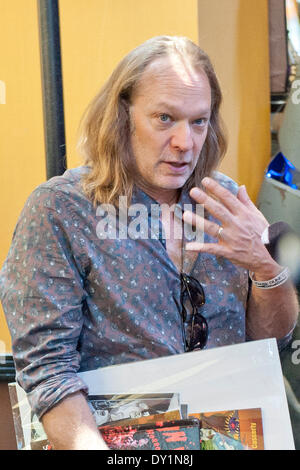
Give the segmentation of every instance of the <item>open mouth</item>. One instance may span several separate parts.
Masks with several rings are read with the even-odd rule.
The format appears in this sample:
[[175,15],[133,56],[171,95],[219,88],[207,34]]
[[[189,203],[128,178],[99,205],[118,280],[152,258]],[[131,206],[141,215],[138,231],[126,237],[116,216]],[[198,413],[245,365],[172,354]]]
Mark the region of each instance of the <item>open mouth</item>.
[[175,162],[163,162],[171,169],[177,173],[178,172],[182,172],[187,168],[188,164],[189,163]]
[[186,165],[186,164],[185,162],[181,163],[175,162],[167,162],[170,164],[176,167],[181,167]]

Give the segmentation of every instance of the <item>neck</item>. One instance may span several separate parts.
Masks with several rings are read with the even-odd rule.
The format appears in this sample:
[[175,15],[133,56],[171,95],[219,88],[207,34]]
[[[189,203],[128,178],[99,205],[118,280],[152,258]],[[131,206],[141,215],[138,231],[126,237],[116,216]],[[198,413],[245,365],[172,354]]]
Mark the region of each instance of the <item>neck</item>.
[[138,187],[156,201],[160,204],[166,204],[170,206],[177,203],[179,199],[181,189],[160,189],[156,190],[152,188],[148,188],[148,187],[142,184],[139,184]]

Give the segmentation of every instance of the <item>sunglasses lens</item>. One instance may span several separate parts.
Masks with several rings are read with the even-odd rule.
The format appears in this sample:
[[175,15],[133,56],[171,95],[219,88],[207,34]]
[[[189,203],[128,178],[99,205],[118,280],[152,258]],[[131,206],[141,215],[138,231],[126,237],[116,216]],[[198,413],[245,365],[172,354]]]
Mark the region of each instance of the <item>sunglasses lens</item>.
[[205,347],[207,341],[208,335],[208,327],[206,319],[200,314],[198,312],[195,316],[192,333],[191,332],[190,347],[191,350],[202,349]]
[[201,291],[199,290],[191,289],[191,296],[193,303],[199,307],[200,306],[204,304],[204,294],[202,289]]
[[185,280],[186,288],[185,295],[190,295],[191,300],[194,305],[198,307],[202,306],[205,302],[205,298],[204,291],[200,283],[195,279],[191,277],[186,277]]
[[183,323],[186,319],[186,310],[184,306],[185,301],[188,297],[193,309],[193,316],[191,332],[189,344],[187,344],[187,350],[191,351],[204,348],[207,342],[208,334],[208,325],[206,320],[201,314],[198,310],[205,302],[205,298],[204,291],[200,283],[195,278],[182,274],[183,287],[181,299]]

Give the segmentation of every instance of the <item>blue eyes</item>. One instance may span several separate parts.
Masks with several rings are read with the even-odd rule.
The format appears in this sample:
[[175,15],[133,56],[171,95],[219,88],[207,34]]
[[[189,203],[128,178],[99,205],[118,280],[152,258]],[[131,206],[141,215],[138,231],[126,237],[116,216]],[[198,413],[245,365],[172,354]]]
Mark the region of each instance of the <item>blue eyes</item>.
[[166,114],[161,114],[159,117],[162,122],[167,122],[170,118],[170,116]]
[[[173,121],[172,120],[171,116],[165,113],[163,113],[159,115],[159,119],[161,123],[167,123],[171,121]],[[194,119],[193,124],[194,124],[199,127],[204,127],[208,120],[207,118],[200,118],[195,120]]]
[[194,121],[195,124],[199,126],[205,125],[205,124],[207,121],[207,119],[201,118],[202,119],[198,119]]

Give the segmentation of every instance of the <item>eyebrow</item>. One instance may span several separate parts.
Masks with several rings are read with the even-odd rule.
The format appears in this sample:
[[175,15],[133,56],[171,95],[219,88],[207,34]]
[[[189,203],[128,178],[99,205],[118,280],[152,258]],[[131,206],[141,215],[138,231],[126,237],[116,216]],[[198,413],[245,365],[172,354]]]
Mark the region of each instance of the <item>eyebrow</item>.
[[[177,114],[181,112],[181,109],[176,107],[171,104],[164,101],[162,101],[155,104],[154,104],[156,108],[164,108],[168,111],[169,111],[173,114]],[[195,116],[199,117],[200,116],[210,116],[211,112],[211,108],[210,108],[204,107],[206,108],[200,109],[195,114]]]

